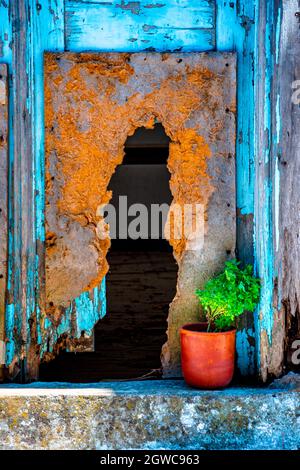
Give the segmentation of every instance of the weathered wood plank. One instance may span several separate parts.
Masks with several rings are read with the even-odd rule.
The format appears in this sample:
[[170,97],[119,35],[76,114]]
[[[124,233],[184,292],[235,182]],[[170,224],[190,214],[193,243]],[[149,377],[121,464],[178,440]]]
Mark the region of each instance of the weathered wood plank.
[[32,0],[28,3],[21,0],[11,3],[9,22],[14,25],[13,32],[12,65],[12,99],[10,139],[11,158],[10,177],[11,196],[10,201],[11,212],[10,263],[8,289],[8,304],[6,310],[6,362],[9,367],[10,375],[17,373],[16,366],[22,365],[24,379],[37,377],[40,357],[53,348],[60,336],[70,333],[76,338],[84,331],[91,334],[94,323],[105,313],[105,286],[97,287],[93,293],[84,295],[78,299],[74,299],[74,303],[66,312],[63,320],[60,325],[55,325],[46,317],[44,307],[44,240],[44,130],[43,55],[45,50],[59,51],[64,49],[64,0],[43,0],[38,3]]
[[[255,170],[254,159],[255,121],[254,117],[255,111],[254,101],[255,73],[255,36],[256,2],[245,0],[228,2],[230,1],[217,0],[216,43],[217,49],[221,51],[236,51],[237,57],[237,125],[236,158],[237,204],[237,252],[239,259],[246,263],[253,263],[254,259],[254,190]],[[250,375],[255,373],[255,361],[254,318],[245,313],[239,324],[239,329],[237,336],[238,368],[242,375]]]
[[[268,113],[265,120],[269,125],[269,144],[266,162],[268,166],[270,183],[269,204],[273,215],[269,229],[272,263],[270,263],[268,284],[269,290],[273,294],[269,308],[261,318],[261,334],[260,340],[262,353],[261,362],[261,369],[264,379],[269,375],[279,375],[286,365],[293,367],[293,364],[286,364],[290,360],[293,340],[300,337],[300,246],[299,239],[300,221],[299,217],[300,211],[299,175],[300,169],[300,149],[299,145],[300,131],[300,108],[299,89],[300,82],[295,82],[300,76],[299,58],[300,36],[299,24],[295,13],[299,10],[299,2],[295,0],[282,2],[282,10],[277,9],[276,2],[273,8],[277,16],[271,25],[272,29],[267,32],[271,39],[269,46],[265,48],[266,60],[273,72],[270,76],[272,80],[268,85],[271,90],[266,100],[268,107],[264,108]],[[267,9],[266,15],[274,14]]]
[[[295,14],[300,8],[299,2],[295,0],[290,1],[284,0],[283,5],[282,34],[280,44],[280,66],[278,72],[279,89],[277,99],[277,127],[281,142],[274,170],[275,188],[274,202],[275,216],[275,232],[276,236],[275,251],[275,262],[278,275],[279,307],[284,310],[281,314],[286,320],[286,354],[285,363],[289,361],[292,351],[293,340],[300,339],[300,206],[299,176],[300,172],[300,64],[299,60],[300,42],[300,26]],[[289,362],[288,367],[293,367],[296,365]]]
[[94,1],[87,3],[80,0],[66,0],[65,8],[66,32],[66,50],[75,51],[93,50],[104,51],[134,52],[144,50],[169,51],[202,51],[214,49],[215,7],[215,2],[211,0],[184,0],[180,2],[172,0],[161,2],[145,0],[134,2],[115,0],[107,2]]
[[8,2],[0,2],[0,19],[1,17],[0,26],[0,58],[1,62],[4,62],[11,65],[12,49],[12,30],[9,15],[9,6]]
[[[5,2],[1,2],[0,7],[0,61],[6,63],[7,69],[7,88],[11,89],[12,83],[9,79],[9,71],[11,74],[12,58],[12,27],[9,15],[9,4]],[[3,227],[1,226],[3,236],[6,237],[6,244],[3,239],[3,244],[5,244],[6,255],[2,256],[6,258],[5,263],[6,263],[5,276],[2,281],[2,289],[1,287],[3,298],[2,302],[3,312],[2,319],[4,323],[2,328],[2,337],[5,341],[6,334],[5,327],[5,323],[7,315],[5,301],[4,289],[9,286],[12,261],[11,253],[12,251],[12,236],[10,236],[10,228],[12,219],[11,214],[12,205],[9,199],[5,205],[6,211],[6,220]],[[5,171],[6,173],[6,188],[7,192],[11,192],[11,184],[12,174],[11,169],[12,153],[12,115],[13,103],[11,98],[7,103],[9,108],[7,126],[8,124],[10,130],[7,137],[7,161],[6,159],[7,169],[3,169],[2,178]],[[5,348],[3,344],[2,354],[5,354]],[[2,159],[2,165],[4,162]]]
[[[281,133],[282,125],[288,118],[291,96],[287,97],[288,92],[283,90],[286,85],[291,94],[290,81],[292,64],[278,62],[281,57],[286,57],[286,41],[281,39],[282,9],[279,1],[273,0],[260,2],[257,21],[258,38],[257,63],[256,100],[256,149],[255,226],[255,245],[257,268],[262,281],[261,299],[258,311],[257,322],[257,359],[260,376],[265,382],[269,377],[279,375],[283,372],[285,329],[285,313],[282,307],[282,279],[286,279],[285,271],[289,266],[283,258],[285,241],[283,235],[287,225],[280,227],[279,212],[280,201],[284,201],[283,206],[293,212],[293,205],[286,193],[291,189],[286,186],[280,196],[280,162],[281,156],[285,155],[284,159],[290,158],[295,161],[295,151],[287,158],[287,140],[281,142]],[[296,41],[296,27],[292,26],[296,19],[292,17],[290,8],[291,2],[286,2],[282,5],[285,12],[289,11],[288,20],[284,27],[289,29],[293,36],[292,41]],[[282,103],[284,108],[289,110],[283,116],[279,110]],[[296,261],[295,248],[291,254],[294,264]],[[288,70],[290,75],[280,83]],[[278,253],[279,245],[283,251]],[[287,71],[282,67],[287,65]]]
[[33,141],[30,123],[30,114],[27,109],[30,92],[30,86],[27,75],[28,59],[26,47],[26,29],[21,27],[28,22],[28,12],[24,2],[18,0],[10,5],[10,21],[14,21],[13,36],[12,64],[13,78],[13,85],[11,98],[13,103],[13,121],[11,130],[13,134],[13,152],[10,169],[11,175],[10,211],[13,223],[10,227],[10,234],[13,238],[10,255],[12,263],[9,275],[8,302],[13,308],[9,309],[6,316],[7,354],[12,356],[12,366],[24,355],[24,347],[28,339],[29,327],[28,318],[34,310],[33,281],[35,251],[34,246],[31,242],[34,223],[31,199],[32,195],[33,183],[32,161],[31,163]]
[[[294,192],[294,179],[297,174],[297,144],[298,134],[292,128],[298,125],[295,109],[291,110],[291,100],[287,93],[295,75],[295,65],[291,56],[297,56],[296,49],[299,45],[299,33],[295,24],[295,14],[298,2],[283,2],[282,6],[286,18],[283,27],[284,35],[280,41],[281,15],[281,3],[274,0],[255,2],[219,2],[217,17],[217,47],[236,48],[238,57],[238,79],[237,200],[238,209],[237,220],[237,241],[239,257],[246,262],[254,258],[257,271],[262,280],[262,291],[261,300],[253,327],[244,317],[237,338],[237,343],[239,368],[246,374],[253,371],[256,364],[261,378],[265,381],[271,375],[278,375],[282,372],[284,363],[285,317],[286,311],[297,311],[298,301],[299,272],[297,259],[299,248],[297,241],[297,228],[298,200]],[[287,119],[287,131],[281,143],[282,115]],[[280,179],[283,172],[287,180],[285,192]],[[287,149],[291,150],[288,157],[292,164],[285,164]],[[284,59],[278,76],[279,60],[283,55]],[[252,244],[252,235],[254,243],[254,252],[248,250]],[[234,23],[232,28],[230,17]],[[292,142],[292,134],[296,138]],[[287,46],[291,52],[286,52]]]
[[[36,117],[35,122],[36,135],[35,140],[37,147],[35,158],[36,214],[37,265],[36,272],[38,272],[39,291],[36,299],[37,305],[37,314],[44,315],[45,302],[44,292],[45,266],[44,262],[45,254],[45,237],[44,218],[45,196],[45,179],[44,174],[45,170],[44,137],[44,112],[43,55],[44,51],[64,51],[64,0],[48,2],[44,0],[40,4],[41,8],[37,10],[34,25],[35,29],[34,38],[40,39],[34,50],[35,76],[35,88],[34,92],[35,102],[34,108]],[[46,318],[43,324],[43,318],[37,320],[42,329],[39,340],[41,347],[41,357],[46,353],[51,353],[60,337],[69,333],[75,339],[80,337],[83,330],[86,337],[91,337],[91,341],[88,346],[85,338],[85,344],[90,350],[92,346],[92,331],[94,324],[105,315],[105,281],[89,293],[85,292],[74,301],[68,310],[66,309],[64,320],[57,328]],[[70,349],[75,347],[70,344]]]
[[7,274],[7,255],[8,233],[8,225],[7,221],[8,217],[7,205],[8,181],[8,97],[7,74],[7,68],[6,64],[0,64],[0,380],[1,378],[1,367],[4,362],[3,351],[4,353],[5,337],[5,331],[4,327],[5,321],[5,303]]

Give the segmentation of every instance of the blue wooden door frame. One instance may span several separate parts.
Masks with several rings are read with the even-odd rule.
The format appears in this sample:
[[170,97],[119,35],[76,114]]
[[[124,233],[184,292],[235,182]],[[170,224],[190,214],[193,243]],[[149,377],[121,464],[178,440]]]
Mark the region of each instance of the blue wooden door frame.
[[[44,142],[43,105],[43,51],[86,50],[133,52],[145,50],[166,51],[201,51],[205,50],[236,51],[238,63],[238,92],[236,157],[237,165],[237,239],[239,256],[243,261],[252,262],[263,281],[262,299],[254,319],[244,316],[237,337],[238,365],[241,375],[251,375],[259,371],[264,381],[267,376],[261,353],[261,338],[267,338],[267,349],[272,346],[272,334],[274,322],[273,294],[274,288],[273,218],[274,192],[279,187],[273,184],[273,175],[269,169],[275,154],[280,132],[279,112],[274,118],[273,88],[274,84],[273,75],[278,59],[281,18],[281,2],[275,0],[189,1],[191,20],[188,27],[181,27],[181,15],[176,1],[167,0],[161,5],[156,2],[135,2],[115,1],[107,3],[106,15],[112,26],[107,29],[96,21],[94,29],[86,30],[86,17],[94,18],[102,3],[94,0],[87,3],[68,0],[16,0],[8,5],[2,1],[0,8],[1,21],[0,26],[1,51],[0,61],[8,64],[10,76],[9,89],[9,204],[8,273],[6,319],[6,363],[11,366],[22,356],[27,376],[35,377],[36,369],[25,363],[28,356],[30,363],[34,362],[32,346],[39,347],[39,355],[52,348],[59,336],[69,331],[75,317],[77,324],[75,334],[80,334],[82,330],[90,332],[95,322],[105,314],[105,282],[91,294],[83,293],[66,312],[64,322],[56,329],[45,316],[43,307],[45,230],[44,225]],[[166,26],[163,14],[165,5],[175,25],[165,34],[160,33]]]

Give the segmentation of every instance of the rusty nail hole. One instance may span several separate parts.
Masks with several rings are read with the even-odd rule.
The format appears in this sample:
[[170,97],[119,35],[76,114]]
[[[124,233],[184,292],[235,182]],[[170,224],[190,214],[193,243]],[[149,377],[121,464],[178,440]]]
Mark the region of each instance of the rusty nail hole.
[[230,153],[228,153],[228,158],[232,158],[232,154]]
[[177,59],[177,63],[180,63],[184,60],[180,58],[181,59]]
[[54,305],[54,304],[51,300],[49,303],[50,308],[51,307],[55,306]]
[[232,205],[229,203],[227,203],[227,207],[230,207]]
[[148,60],[146,59],[148,58],[144,57],[144,61]]
[[229,67],[229,63],[226,63],[225,66],[228,67]]
[[55,178],[53,175],[51,178],[52,182]]
[[225,110],[226,113],[229,113],[230,111],[229,107],[228,109],[227,107]]
[[4,137],[1,133],[0,137],[0,141],[3,142],[4,142]]
[[0,208],[0,214],[2,212],[2,208]]
[[3,279],[4,275],[3,277],[3,274],[0,274],[0,279]]
[[231,254],[231,250],[226,250],[226,254],[229,255]]

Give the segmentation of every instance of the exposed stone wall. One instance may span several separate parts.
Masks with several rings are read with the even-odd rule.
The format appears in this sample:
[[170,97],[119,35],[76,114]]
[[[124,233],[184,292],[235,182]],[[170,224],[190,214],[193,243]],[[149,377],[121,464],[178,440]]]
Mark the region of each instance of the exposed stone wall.
[[207,449],[259,450],[264,449],[300,449],[299,419],[300,401],[299,388],[288,392],[283,389],[230,389],[223,391],[209,392],[193,390],[184,385],[182,381],[168,381],[159,381],[92,384],[78,388],[71,388],[69,384],[56,383],[45,389],[42,383],[27,388],[0,388],[0,449],[108,449],[194,449],[198,450]]

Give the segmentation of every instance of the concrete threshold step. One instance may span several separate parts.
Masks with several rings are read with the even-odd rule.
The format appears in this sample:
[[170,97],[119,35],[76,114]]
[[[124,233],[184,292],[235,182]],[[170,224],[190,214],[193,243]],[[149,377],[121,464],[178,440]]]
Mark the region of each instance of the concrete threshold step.
[[0,385],[0,449],[100,449],[104,450],[119,449],[173,449],[177,450],[226,449],[300,449],[300,382],[293,386],[278,382],[271,387],[263,388],[234,387],[218,391],[200,391],[190,388],[181,380],[148,380],[150,381],[104,382],[85,384],[55,383],[35,383],[24,386],[14,384]]

